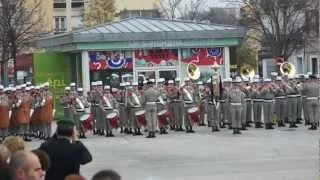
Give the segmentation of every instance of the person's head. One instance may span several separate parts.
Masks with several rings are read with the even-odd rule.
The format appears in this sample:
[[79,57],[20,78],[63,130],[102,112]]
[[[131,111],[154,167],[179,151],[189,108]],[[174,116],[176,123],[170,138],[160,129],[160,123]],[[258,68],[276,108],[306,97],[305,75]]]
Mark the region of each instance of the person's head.
[[15,136],[10,136],[6,138],[3,143],[9,150],[12,154],[18,151],[25,150],[25,144],[23,139],[19,137]]
[[116,172],[112,170],[103,170],[98,172],[93,176],[92,180],[121,180],[121,176]]
[[47,153],[46,152],[39,149],[35,149],[31,151],[33,153],[38,157],[43,171],[47,171],[49,169],[50,165],[50,159]]
[[56,132],[57,136],[72,137],[74,135],[75,131],[74,128],[75,130],[75,124],[73,122],[69,121],[61,121],[59,122],[58,123],[57,130]]
[[0,164],[5,163],[3,164],[7,164],[11,154],[9,149],[4,145],[0,144]]
[[68,175],[67,178],[66,176],[64,180],[86,180],[83,176],[74,174],[70,175]]
[[41,165],[39,159],[34,153],[25,151],[19,151],[15,153],[11,156],[11,157],[9,165],[9,170],[12,180],[42,180],[44,176],[44,173],[41,167]]

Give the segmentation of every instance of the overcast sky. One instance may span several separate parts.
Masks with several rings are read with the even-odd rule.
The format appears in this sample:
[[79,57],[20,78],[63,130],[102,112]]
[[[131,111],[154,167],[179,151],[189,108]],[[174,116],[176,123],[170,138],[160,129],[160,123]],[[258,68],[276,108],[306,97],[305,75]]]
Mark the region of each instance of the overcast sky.
[[238,4],[237,3],[233,3],[229,2],[233,0],[231,0],[206,0],[208,5],[208,6],[213,7],[238,7]]

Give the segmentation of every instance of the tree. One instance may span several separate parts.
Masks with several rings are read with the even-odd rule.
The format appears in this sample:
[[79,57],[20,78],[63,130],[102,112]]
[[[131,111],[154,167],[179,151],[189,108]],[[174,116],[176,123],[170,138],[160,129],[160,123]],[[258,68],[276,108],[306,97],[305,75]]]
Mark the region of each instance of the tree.
[[184,4],[183,8],[178,8],[178,10],[181,16],[181,19],[186,20],[196,21],[199,20],[205,7],[206,7],[206,0],[187,0],[189,1]]
[[319,16],[319,0],[250,0],[246,7],[246,11],[243,15],[244,19],[244,23],[248,28],[256,31],[259,34],[253,38],[260,42],[264,47],[269,47],[271,52],[274,57],[283,57],[285,61],[292,55],[292,53],[302,48],[304,43],[308,43],[311,38],[317,35],[319,26],[318,18]]
[[[1,58],[1,76],[3,84],[6,85],[7,83],[7,64],[10,58],[14,63],[14,67],[16,67],[16,57],[18,53],[26,49],[33,47],[36,38],[40,37],[43,32],[42,30],[45,29],[45,25],[41,23],[43,15],[41,10],[41,6],[44,1],[40,0],[0,0],[1,5],[0,22],[0,41],[2,45],[1,50],[2,53]],[[15,69],[14,83],[17,79],[17,71]]]
[[159,2],[160,10],[163,15],[168,19],[173,20],[180,16],[179,13],[179,9],[183,3],[184,0],[162,0],[160,1]]
[[210,9],[204,12],[200,15],[200,20],[205,21],[209,21],[210,23],[225,24],[234,25],[238,25],[239,19],[234,15],[236,14],[229,13],[223,8],[210,8]]
[[112,21],[116,15],[116,13],[115,0],[88,0],[84,3],[86,4],[85,7],[86,8],[84,16],[84,24],[88,27],[90,27]]

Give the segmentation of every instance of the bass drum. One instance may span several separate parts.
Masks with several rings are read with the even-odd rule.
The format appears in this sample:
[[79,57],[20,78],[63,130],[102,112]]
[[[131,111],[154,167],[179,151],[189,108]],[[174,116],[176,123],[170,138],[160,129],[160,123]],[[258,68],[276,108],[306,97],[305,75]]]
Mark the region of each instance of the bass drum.
[[159,127],[167,126],[169,123],[168,119],[170,118],[170,114],[167,110],[163,110],[159,112],[158,111],[157,117],[158,115]]
[[118,128],[120,123],[119,120],[119,114],[116,112],[111,112],[113,113],[109,113],[106,117],[107,120],[109,125],[112,126],[109,128],[113,129],[117,129]]

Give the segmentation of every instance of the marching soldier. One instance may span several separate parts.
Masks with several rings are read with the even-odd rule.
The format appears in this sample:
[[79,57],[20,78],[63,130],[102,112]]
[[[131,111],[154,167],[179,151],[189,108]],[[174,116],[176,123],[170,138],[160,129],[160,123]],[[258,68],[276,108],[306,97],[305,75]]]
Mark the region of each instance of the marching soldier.
[[22,87],[18,90],[17,95],[18,100],[16,104],[17,112],[17,116],[18,134],[22,136],[23,136],[24,140],[26,141],[30,141],[32,140],[28,138],[29,132],[30,116],[31,98],[29,93],[25,91],[25,89],[26,88]]
[[[206,91],[207,107],[207,115],[208,127],[210,127],[212,128],[212,132],[219,132],[220,118],[219,113],[220,115],[220,111],[219,110],[221,106],[221,102],[218,96],[217,97],[217,93],[213,88],[215,87],[212,87],[213,85],[211,81],[211,79],[209,79],[206,83],[210,85],[206,88],[205,93]],[[213,91],[213,92],[210,91],[214,90]],[[215,86],[217,85],[216,83]]]
[[138,111],[142,110],[141,97],[141,95],[138,89],[138,84],[137,82],[133,82],[132,84],[133,85],[128,87],[128,102],[127,100],[129,111],[129,123],[130,129],[133,128],[134,132],[134,135],[143,135],[141,132],[141,127],[142,125],[137,122],[135,114]]
[[[112,95],[111,92],[111,87],[107,85],[106,87],[105,85],[103,97],[104,103],[104,117],[107,117],[107,115],[113,112],[116,107],[116,101]],[[114,137],[114,136],[112,132],[112,128],[108,119],[105,120],[106,137]]]
[[241,121],[242,105],[244,104],[244,100],[245,94],[241,91],[239,87],[239,83],[241,83],[241,79],[238,78],[237,77],[235,82],[231,87],[228,94],[228,100],[230,104],[231,118],[232,126],[233,130],[233,134],[241,134],[240,130],[241,128]]
[[8,130],[10,122],[10,104],[8,97],[5,93],[8,89],[5,89],[5,92],[2,85],[0,85],[0,118],[1,116],[0,123],[0,143],[4,140],[7,135],[8,137]]
[[259,84],[259,80],[255,80],[255,83],[252,90],[252,94],[253,108],[254,118],[255,128],[263,128],[262,123],[262,113],[263,97],[261,95],[261,88]]
[[178,93],[179,89],[174,86],[174,82],[173,80],[169,80],[168,83],[168,85],[166,89],[166,92],[168,100],[168,110],[172,117],[170,122],[170,130],[175,130],[177,127],[177,122],[175,116],[175,105],[176,105],[175,101],[177,98]]
[[317,127],[319,123],[319,118],[320,114],[319,112],[320,104],[319,100],[320,96],[320,90],[319,92],[320,87],[320,83],[319,82],[314,75],[309,78],[311,79],[309,83],[308,83],[306,87],[307,89],[307,103],[309,115],[311,126],[309,129],[310,130],[317,130]]
[[[162,112],[165,111],[167,111],[167,97],[166,90],[164,86],[165,80],[164,78],[160,78],[159,80],[158,78],[158,89],[160,93],[160,95],[156,103],[157,105],[157,115]],[[166,117],[164,121],[160,121],[159,117],[158,115],[157,128],[158,126],[160,130],[160,134],[168,134],[166,130],[166,126],[168,125],[168,122]],[[171,120],[170,121],[171,123]]]
[[189,78],[186,78],[185,81],[186,85],[182,88],[183,93],[184,107],[184,121],[187,134],[188,133],[194,133],[194,131],[192,128],[192,121],[189,117],[188,114],[188,110],[191,108],[195,107],[195,95],[194,97],[195,92],[193,91],[195,91],[191,83],[192,83]]
[[278,83],[274,86],[275,100],[275,106],[277,119],[278,123],[278,127],[285,127],[285,119],[286,103],[286,99],[284,90],[282,88],[282,78],[278,76],[277,78],[276,76],[276,83]]
[[150,85],[148,89],[145,92],[143,98],[143,102],[146,112],[146,117],[148,129],[148,134],[147,138],[155,138],[156,125],[157,117],[157,107],[156,102],[160,95],[160,93],[154,85],[154,80],[151,80],[147,83]]
[[[126,94],[125,83],[120,83],[120,95],[118,100],[119,106],[120,126],[121,130],[120,133],[123,133],[126,127],[127,127],[126,123],[128,116],[128,114],[127,109],[125,104],[126,100],[125,101],[126,97]],[[128,132],[128,129],[125,130]]]
[[98,81],[97,84],[97,88],[95,93],[94,94],[93,100],[96,107],[96,122],[97,134],[100,136],[104,136],[105,134],[104,130],[105,128],[105,124],[104,107],[105,105],[103,101],[103,83],[102,81]]
[[309,79],[308,81],[309,76],[305,74],[304,81],[302,84],[301,94],[302,98],[302,109],[305,122],[305,125],[310,125],[310,113],[308,112],[307,99],[307,86],[309,83]]
[[85,114],[85,109],[90,107],[87,97],[83,94],[83,89],[81,88],[77,88],[77,92],[78,94],[77,98],[78,100],[76,108],[76,114],[75,121],[76,119],[76,124],[75,124],[78,129],[79,133],[79,137],[82,138],[86,139],[85,132],[84,128],[81,122],[81,116]]
[[89,93],[88,91],[88,101],[91,105],[90,107],[90,111],[93,117],[93,124],[92,126],[93,130],[93,134],[96,135],[97,135],[96,125],[97,113],[96,115],[97,110],[95,109],[97,109],[97,105],[95,101],[94,102],[94,98],[97,93],[97,82],[91,82],[91,88]]
[[54,101],[52,92],[49,89],[49,84],[48,82],[43,85],[42,98],[41,109],[41,119],[43,123],[44,138],[47,139],[51,137],[52,133],[52,129],[51,125],[53,120],[54,112],[55,114],[54,105]]
[[299,94],[298,90],[296,86],[293,82],[289,81],[289,82],[286,86],[287,93],[288,109],[289,122],[290,124],[289,128],[297,128],[298,126],[296,125],[297,115],[297,105]]
[[199,106],[200,120],[199,126],[206,126],[205,121],[205,110],[206,104],[204,90],[203,82],[201,81],[200,80],[197,84],[197,85],[195,89],[195,97],[196,101]]
[[229,91],[232,81],[232,79],[230,78],[226,78],[228,79],[223,80],[224,85],[223,90],[223,92],[220,99],[219,100],[221,109],[219,109],[220,114],[221,118],[221,121],[220,121],[222,125],[221,128],[225,128],[225,125],[228,124],[229,124],[229,129],[231,129],[232,128],[231,123],[230,105],[228,101],[227,103],[227,99]]
[[175,79],[176,83],[174,90],[173,90],[175,95],[174,96],[174,107],[173,112],[174,110],[173,116],[174,120],[176,123],[176,131],[184,131],[183,126],[184,103],[182,98],[183,98],[181,89],[180,84],[180,80],[181,79],[177,78]]
[[[245,84],[241,84],[243,85],[239,86],[240,90],[245,94],[244,103],[242,108],[241,121],[242,126],[241,130],[247,130],[246,126],[250,126],[248,122],[247,121],[247,114],[251,112],[251,109],[248,109],[248,104],[250,103],[251,105],[251,101],[249,93],[250,89],[249,85]],[[249,81],[246,79],[244,79],[244,83],[248,83]]]
[[264,82],[265,83],[262,87],[260,94],[264,101],[263,102],[263,110],[265,126],[265,129],[274,129],[273,126],[272,120],[273,118],[273,102],[274,96],[271,87],[270,88],[271,79],[265,79]]
[[65,87],[65,91],[63,96],[60,97],[60,105],[62,105],[64,110],[64,120],[70,120],[72,119],[72,115],[70,109],[70,87]]

